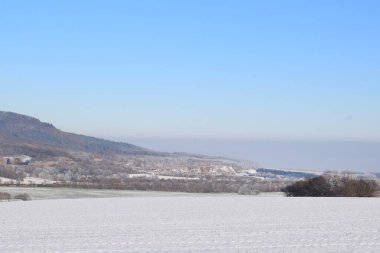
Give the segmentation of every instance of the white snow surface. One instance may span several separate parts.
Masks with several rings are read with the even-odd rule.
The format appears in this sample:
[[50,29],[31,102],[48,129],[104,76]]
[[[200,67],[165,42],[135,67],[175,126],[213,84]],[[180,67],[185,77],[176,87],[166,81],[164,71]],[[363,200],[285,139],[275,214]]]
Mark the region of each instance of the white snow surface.
[[0,202],[0,252],[26,252],[30,253],[53,252],[91,253],[98,252],[308,252],[380,252],[380,202],[378,198],[285,198],[281,197],[209,196],[190,195],[188,196],[78,199],[41,200],[25,202]]
[[173,176],[169,176],[157,175],[157,178],[162,179],[169,180],[167,179],[183,180],[198,180],[201,178],[197,177],[185,177]]
[[25,185],[32,184],[43,184],[47,185],[48,184],[53,184],[57,182],[55,181],[41,178],[31,177],[25,177],[21,183],[22,184],[27,184]]
[[[50,180],[41,178],[33,177],[26,177],[21,181],[19,181],[19,183],[23,185],[38,184],[45,184],[45,185],[57,183],[57,181]],[[18,180],[14,179],[4,178],[5,177],[0,177],[0,182],[3,184],[18,182]]]
[[11,183],[15,181],[17,180],[13,180],[8,178],[0,177],[0,182],[3,183]]

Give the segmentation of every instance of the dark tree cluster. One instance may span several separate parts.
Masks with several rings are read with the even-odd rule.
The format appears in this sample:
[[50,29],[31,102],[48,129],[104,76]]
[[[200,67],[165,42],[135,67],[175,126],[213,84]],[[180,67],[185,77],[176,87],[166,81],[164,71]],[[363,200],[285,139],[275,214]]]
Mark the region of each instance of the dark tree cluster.
[[7,167],[3,166],[0,166],[0,177],[2,177],[17,180],[21,180],[25,177],[25,173],[21,172],[17,172],[12,168]]
[[335,173],[329,172],[317,177],[306,180],[298,181],[288,186],[283,189],[287,196],[319,197],[374,197],[378,196],[379,186],[378,182],[374,179],[366,177],[360,176],[355,175],[350,173]]
[[3,200],[3,201],[6,200],[8,201],[12,199],[17,199],[25,201],[31,200],[31,196],[29,194],[23,193],[17,194],[12,197],[11,194],[10,194],[6,192],[0,192],[0,201]]
[[8,193],[4,192],[0,192],[0,200],[10,200],[11,199],[11,195]]

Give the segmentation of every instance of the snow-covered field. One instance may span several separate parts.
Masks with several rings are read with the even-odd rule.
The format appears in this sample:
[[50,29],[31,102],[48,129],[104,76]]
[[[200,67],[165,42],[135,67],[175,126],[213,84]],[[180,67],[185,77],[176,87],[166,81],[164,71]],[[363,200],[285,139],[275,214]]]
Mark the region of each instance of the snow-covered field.
[[25,202],[0,202],[0,252],[77,252],[215,252],[380,252],[380,198],[300,198],[229,196],[209,196],[201,197],[197,196],[140,197],[42,200]]

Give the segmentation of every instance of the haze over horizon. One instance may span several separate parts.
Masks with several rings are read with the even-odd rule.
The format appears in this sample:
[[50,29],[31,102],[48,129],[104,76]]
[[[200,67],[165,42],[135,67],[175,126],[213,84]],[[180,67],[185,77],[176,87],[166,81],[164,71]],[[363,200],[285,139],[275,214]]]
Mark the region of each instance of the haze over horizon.
[[251,160],[273,167],[324,168],[330,169],[347,168],[366,170],[380,170],[379,158],[380,128],[380,76],[380,2],[334,1],[307,2],[303,1],[152,1],[73,1],[55,2],[38,0],[34,1],[3,2],[0,11],[0,70],[1,110],[29,115],[51,123],[65,131],[94,136],[110,136],[114,139],[135,140],[136,144],[165,150],[212,154]]

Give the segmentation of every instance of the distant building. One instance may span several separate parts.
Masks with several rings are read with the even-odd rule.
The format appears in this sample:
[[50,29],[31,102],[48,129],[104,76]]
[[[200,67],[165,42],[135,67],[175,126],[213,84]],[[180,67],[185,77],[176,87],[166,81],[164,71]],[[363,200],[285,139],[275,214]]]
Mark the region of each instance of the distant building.
[[31,157],[23,155],[19,156],[11,157],[3,157],[3,164],[12,165],[28,165],[29,163],[32,159]]

